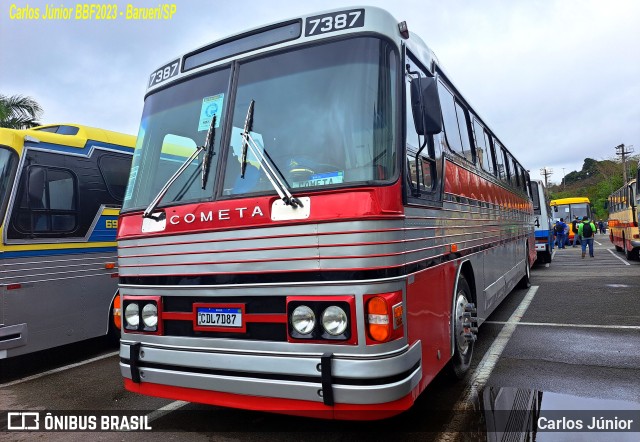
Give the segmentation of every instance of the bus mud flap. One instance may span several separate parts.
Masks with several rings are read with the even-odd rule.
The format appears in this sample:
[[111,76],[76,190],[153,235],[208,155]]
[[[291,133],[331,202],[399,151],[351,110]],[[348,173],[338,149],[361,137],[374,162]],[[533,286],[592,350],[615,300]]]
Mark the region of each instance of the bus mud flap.
[[134,383],[139,384],[140,382],[139,359],[141,343],[136,343],[129,346],[130,351],[129,356],[131,375],[131,379]]
[[334,406],[334,399],[332,387],[332,367],[331,367],[333,355],[332,353],[324,353],[321,358],[321,365],[322,387],[322,395],[324,404],[328,406]]

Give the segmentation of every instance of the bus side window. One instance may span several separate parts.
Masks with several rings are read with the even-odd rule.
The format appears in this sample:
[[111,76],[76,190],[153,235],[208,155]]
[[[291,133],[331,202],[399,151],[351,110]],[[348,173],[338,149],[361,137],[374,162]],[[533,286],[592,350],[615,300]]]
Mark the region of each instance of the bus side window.
[[502,181],[507,182],[508,178],[506,166],[504,159],[504,149],[500,143],[494,138],[495,155],[497,171],[498,178]]
[[[429,147],[425,143],[424,137],[417,134],[414,123],[411,105],[411,80],[418,76],[422,78],[426,77],[425,71],[413,59],[409,52],[406,58],[405,87],[405,118],[406,124],[407,170],[408,179],[409,183],[413,190],[427,191],[431,191],[435,188],[437,176],[435,156],[435,152],[430,151]],[[416,153],[424,145],[417,165],[415,159]]]
[[[418,160],[416,168],[415,154],[407,153],[407,167],[410,186],[411,184],[412,189],[418,189],[422,191],[428,191],[433,190],[433,179],[431,171],[432,163],[427,159],[420,157]],[[420,173],[419,178],[417,172],[419,167]]]
[[494,174],[493,156],[490,144],[486,133],[483,126],[474,118],[473,121],[473,128],[476,154],[480,167],[487,172]]
[[14,225],[19,232],[35,234],[60,234],[73,232],[78,227],[77,181],[73,173],[68,169],[37,166],[29,166],[23,180],[19,196],[20,200],[17,215],[14,219]]
[[469,162],[474,163],[474,156],[473,151],[471,145],[471,139],[468,130],[467,117],[467,113],[463,107],[456,101],[455,106],[458,123],[463,149],[463,155]]
[[131,156],[102,155],[98,161],[98,168],[105,182],[107,190],[111,196],[119,202],[123,201],[129,176],[129,171],[131,163]]
[[466,124],[463,111],[455,100],[454,95],[450,92],[445,84],[440,80],[438,83],[438,93],[439,91],[443,119],[444,131],[441,137],[442,143],[450,150],[467,159],[473,161],[471,154],[468,147],[466,153],[461,134],[461,126],[465,127],[462,136],[467,136],[467,146],[468,144],[468,134],[466,130]]

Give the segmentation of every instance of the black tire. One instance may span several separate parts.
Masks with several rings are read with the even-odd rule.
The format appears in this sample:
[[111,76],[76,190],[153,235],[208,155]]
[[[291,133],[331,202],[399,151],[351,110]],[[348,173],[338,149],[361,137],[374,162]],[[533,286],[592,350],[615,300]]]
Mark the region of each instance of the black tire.
[[457,290],[455,294],[455,300],[454,309],[452,312],[452,321],[454,325],[454,353],[449,363],[448,367],[450,372],[455,378],[460,379],[464,378],[470,367],[473,354],[474,341],[468,341],[464,336],[464,331],[462,325],[464,321],[463,315],[466,305],[472,301],[472,297],[470,287],[462,274],[458,278]]
[[551,263],[552,261],[552,255],[550,251],[548,249],[545,253],[544,251],[544,258],[543,262],[546,263]]
[[638,251],[634,249],[628,250],[626,241],[623,237],[623,251],[627,260],[631,261],[637,259],[638,257]]
[[624,235],[622,240],[623,242],[623,253],[625,256],[627,260],[631,260],[631,255],[627,249],[627,246],[626,241]]
[[530,276],[530,271],[531,267],[529,261],[529,256],[528,245],[525,250],[526,250],[525,257],[525,267],[526,269],[525,274],[522,278],[518,283],[516,287],[517,288],[522,289],[526,289],[530,287],[531,287]]

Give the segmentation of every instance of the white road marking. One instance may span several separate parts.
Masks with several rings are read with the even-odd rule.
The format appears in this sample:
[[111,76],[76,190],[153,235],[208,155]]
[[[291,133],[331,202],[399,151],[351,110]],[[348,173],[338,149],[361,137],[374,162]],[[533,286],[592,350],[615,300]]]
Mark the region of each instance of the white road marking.
[[[532,286],[504,326],[472,374],[469,382],[460,400],[454,405],[453,410],[473,410],[478,396],[478,391],[482,389],[486,383],[520,320],[523,316],[528,308],[539,287],[537,286]],[[444,432],[440,433],[436,440],[441,441],[451,440],[464,426],[465,413],[454,413],[453,417],[448,423]]]
[[625,264],[625,265],[629,266],[632,265],[628,262],[624,260],[615,253],[610,249],[607,249],[611,254]]
[[597,245],[601,246],[603,245],[599,242],[595,240],[594,241]]
[[[527,326],[539,326],[558,327],[581,328],[609,329],[632,330],[640,330],[640,326],[609,325],[583,324],[550,323],[517,322],[516,325]],[[505,325],[509,322],[498,321],[486,321],[482,324],[490,324]]]
[[0,388],[8,387],[33,380],[53,374],[68,370],[74,368],[94,362],[114,356],[119,354],[118,351],[109,353],[90,359],[80,362],[61,367],[45,372],[9,382],[4,384],[0,384]]
[[552,261],[555,256],[557,251],[557,250],[558,249],[554,249],[552,253]]
[[185,406],[190,402],[182,401],[178,400],[168,404],[146,415],[149,423],[166,415]]

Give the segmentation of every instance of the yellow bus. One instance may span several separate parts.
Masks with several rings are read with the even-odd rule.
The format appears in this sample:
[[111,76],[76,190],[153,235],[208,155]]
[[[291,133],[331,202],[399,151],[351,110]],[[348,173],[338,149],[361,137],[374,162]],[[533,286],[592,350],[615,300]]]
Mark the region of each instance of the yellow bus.
[[135,137],[105,130],[72,124],[59,124],[24,130],[0,129],[0,308],[0,359],[24,354],[107,334],[111,331],[115,337],[120,333],[111,320],[111,312],[117,289],[118,275],[116,247],[117,218],[125,193],[135,141]]
[[608,222],[609,232],[609,238],[618,251],[623,251],[628,260],[638,259],[640,248],[640,237],[638,225],[638,217],[636,201],[638,180],[634,179],[613,193],[608,198],[607,205],[609,212],[609,218]]
[[552,215],[554,222],[558,221],[561,217],[569,227],[569,232],[567,236],[567,241],[572,242],[576,233],[572,222],[577,216],[580,221],[585,215],[592,221],[592,214],[590,200],[586,197],[572,197],[568,198],[557,199],[549,201],[552,209]]

